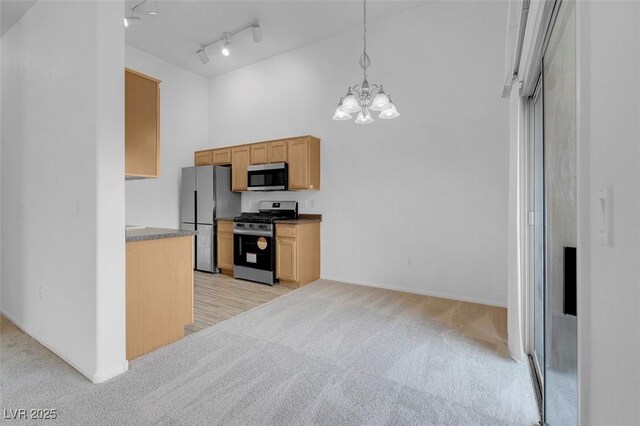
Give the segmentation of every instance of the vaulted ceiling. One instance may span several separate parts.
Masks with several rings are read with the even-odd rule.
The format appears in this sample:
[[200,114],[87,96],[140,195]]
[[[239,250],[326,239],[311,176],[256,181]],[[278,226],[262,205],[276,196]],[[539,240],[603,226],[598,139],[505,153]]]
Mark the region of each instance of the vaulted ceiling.
[[[141,25],[126,29],[126,43],[183,68],[190,70],[205,77],[216,76],[315,42],[362,27],[362,1],[264,1],[158,1],[158,15],[146,15],[143,4],[136,15],[142,18]],[[220,54],[221,42],[211,46],[206,50],[211,62],[205,65],[200,62],[195,53],[203,43],[250,22],[258,18],[262,31],[262,41],[254,44],[250,30],[240,33],[232,39],[231,55],[225,58]],[[412,10],[425,4],[424,1],[388,1],[368,1],[368,19],[370,23]],[[127,1],[125,15],[138,1]]]

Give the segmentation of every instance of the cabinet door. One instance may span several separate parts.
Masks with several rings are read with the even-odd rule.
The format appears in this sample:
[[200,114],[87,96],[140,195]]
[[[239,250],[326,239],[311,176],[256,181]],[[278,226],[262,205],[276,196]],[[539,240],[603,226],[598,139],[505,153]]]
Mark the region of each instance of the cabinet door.
[[287,141],[277,141],[268,143],[268,163],[276,163],[287,162]]
[[308,138],[296,138],[288,141],[288,154],[289,172],[288,170],[289,189],[307,189],[309,186],[309,142]]
[[222,149],[217,149],[212,151],[212,164],[217,165],[228,165],[232,163],[231,157],[232,157],[230,148],[226,148]]
[[262,144],[257,144],[251,145],[251,164],[253,165],[262,164],[266,164],[268,161],[268,144],[264,143],[260,143]]
[[212,164],[212,152],[210,151],[201,151],[195,153],[195,166],[210,165]]
[[247,168],[250,163],[250,146],[242,146],[244,147],[232,148],[232,190],[236,192],[241,191],[247,191]]
[[276,277],[280,279],[294,281],[298,281],[297,268],[297,244],[295,239],[276,239]]
[[217,262],[217,267],[220,269],[229,270],[233,270],[234,263],[233,254],[233,233],[218,233]]
[[135,177],[159,177],[159,134],[160,100],[159,85],[160,81],[131,70],[125,70],[125,175]]

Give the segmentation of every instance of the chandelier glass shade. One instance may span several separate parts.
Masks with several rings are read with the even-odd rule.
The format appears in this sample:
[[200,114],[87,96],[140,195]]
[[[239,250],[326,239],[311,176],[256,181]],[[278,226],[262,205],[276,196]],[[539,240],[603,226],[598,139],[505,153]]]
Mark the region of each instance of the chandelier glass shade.
[[352,118],[352,113],[359,113],[354,123],[361,124],[367,124],[375,122],[371,115],[371,111],[381,112],[378,118],[385,119],[393,119],[400,115],[397,110],[390,97],[385,92],[382,85],[370,84],[367,79],[367,68],[370,66],[371,62],[366,50],[367,46],[367,16],[366,12],[367,0],[364,0],[363,11],[363,52],[360,58],[359,63],[363,71],[364,78],[362,83],[349,87],[345,96],[341,98],[333,117],[334,120],[348,120]]

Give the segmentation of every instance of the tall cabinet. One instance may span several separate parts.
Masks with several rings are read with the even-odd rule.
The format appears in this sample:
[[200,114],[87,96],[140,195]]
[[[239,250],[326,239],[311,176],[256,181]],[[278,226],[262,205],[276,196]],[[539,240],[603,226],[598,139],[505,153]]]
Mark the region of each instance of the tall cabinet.
[[125,177],[130,178],[158,178],[160,173],[160,84],[159,80],[130,69],[125,69]]

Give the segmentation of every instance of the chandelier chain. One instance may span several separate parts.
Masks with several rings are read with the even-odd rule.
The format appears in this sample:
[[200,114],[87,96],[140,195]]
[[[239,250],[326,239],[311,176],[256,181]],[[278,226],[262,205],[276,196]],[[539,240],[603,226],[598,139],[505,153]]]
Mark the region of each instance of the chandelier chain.
[[367,53],[367,1],[365,0],[363,2],[363,54],[362,54],[359,62],[361,67],[363,68],[364,74],[364,79],[367,80],[367,69],[370,64],[370,59]]

